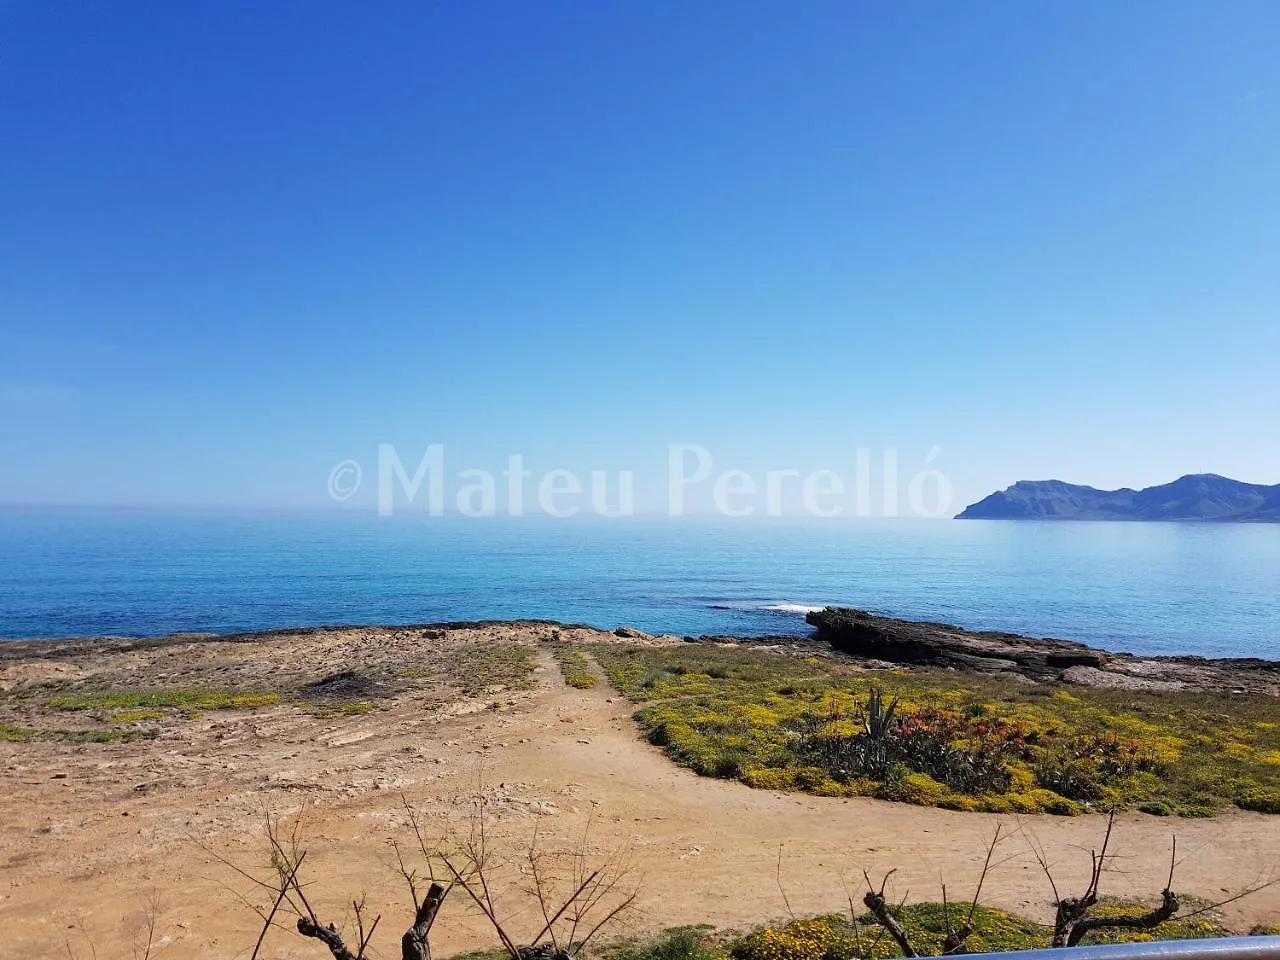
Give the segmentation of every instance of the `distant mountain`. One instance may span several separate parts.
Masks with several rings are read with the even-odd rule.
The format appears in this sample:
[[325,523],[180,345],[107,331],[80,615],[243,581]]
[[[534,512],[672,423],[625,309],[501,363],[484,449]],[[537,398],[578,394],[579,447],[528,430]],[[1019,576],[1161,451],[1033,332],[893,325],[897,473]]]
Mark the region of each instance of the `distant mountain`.
[[1271,486],[1246,483],[1213,474],[1186,475],[1170,483],[1138,490],[1128,488],[1106,490],[1054,480],[1040,481],[1020,481],[967,507],[956,519],[1085,520],[1124,520],[1147,521],[1176,520],[1280,522],[1280,484]]

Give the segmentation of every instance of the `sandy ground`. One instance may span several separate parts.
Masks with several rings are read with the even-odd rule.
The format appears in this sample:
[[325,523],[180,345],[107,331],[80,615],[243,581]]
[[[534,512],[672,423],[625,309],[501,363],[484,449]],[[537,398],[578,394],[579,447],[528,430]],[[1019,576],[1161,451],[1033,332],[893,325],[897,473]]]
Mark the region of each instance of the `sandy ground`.
[[[892,889],[913,899],[938,899],[940,877],[954,899],[970,893],[998,818],[874,801],[784,795],[697,777],[638,739],[630,706],[603,684],[588,691],[566,688],[552,658],[540,648],[535,688],[456,699],[413,686],[388,695],[373,714],[325,718],[293,705],[211,712],[195,719],[169,720],[156,740],[106,744],[0,743],[0,921],[6,957],[91,956],[90,942],[101,960],[131,957],[146,928],[146,903],[158,903],[156,957],[248,957],[260,924],[235,894],[261,898],[224,860],[258,871],[264,865],[263,809],[303,819],[309,851],[304,877],[318,914],[345,923],[352,898],[362,894],[382,918],[371,957],[394,957],[411,908],[390,842],[408,839],[402,796],[425,812],[432,824],[464,825],[473,798],[485,797],[493,847],[509,864],[496,868],[498,905],[517,939],[540,927],[516,861],[536,829],[543,849],[570,849],[591,814],[593,851],[627,850],[641,894],[621,933],[641,933],[692,922],[739,929],[786,916],[782,887],[796,915],[844,909],[865,868],[874,875],[897,868]],[[1137,814],[1119,819],[1114,847],[1119,856],[1104,891],[1118,895],[1153,895],[1165,884],[1171,835],[1178,835],[1178,892],[1219,899],[1280,865],[1280,818],[1237,812],[1211,820],[1171,821]],[[440,641],[405,632],[336,631],[243,644],[210,643],[129,653],[114,668],[153,676],[162,662],[203,662],[213,674],[234,672],[247,657],[283,675],[321,673],[356,661],[421,656],[450,643],[502,639],[537,645],[549,628],[531,625],[451,631]],[[1100,817],[1004,819],[1010,836],[987,883],[984,902],[1045,921],[1050,915],[1048,883],[1028,852],[1028,835],[1049,850],[1060,887],[1080,888],[1105,825]],[[458,897],[446,903],[432,937],[437,956],[495,944],[493,936]],[[63,679],[98,669],[110,656],[97,662],[32,660],[0,664],[0,687],[41,673]],[[1280,921],[1280,886],[1225,908],[1229,927]],[[276,931],[263,957],[326,957],[320,944]]]

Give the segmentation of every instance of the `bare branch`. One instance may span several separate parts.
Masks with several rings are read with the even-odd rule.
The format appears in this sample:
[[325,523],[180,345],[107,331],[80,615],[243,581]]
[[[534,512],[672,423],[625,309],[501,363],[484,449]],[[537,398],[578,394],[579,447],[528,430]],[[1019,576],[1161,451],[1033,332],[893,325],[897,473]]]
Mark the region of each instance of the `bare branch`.
[[428,937],[437,914],[450,888],[438,883],[433,883],[421,904],[417,905],[414,925],[402,936],[402,960],[431,960]]
[[634,892],[612,910],[588,932],[576,946],[576,951],[580,951],[603,927],[615,919],[624,911],[630,908],[638,897],[638,892]]
[[280,907],[287,897],[290,887],[297,872],[306,856],[304,851],[293,866],[289,875],[282,879],[277,896],[269,912],[263,917],[264,923],[249,960],[257,960],[262,946]]
[[1180,915],[1180,919],[1188,919],[1208,913],[1262,891],[1280,883],[1280,877],[1273,878],[1248,887],[1226,899],[1212,903],[1188,913]]
[[884,890],[893,871],[887,873],[878,892],[873,888],[869,878],[864,871],[869,889],[863,899],[865,904],[880,924],[894,939],[905,956],[910,957],[919,956],[902,927],[892,913],[884,896]]
[[970,906],[967,916],[958,928],[951,925],[950,906],[947,896],[945,883],[942,887],[946,933],[942,946],[942,954],[947,955],[963,952],[963,945],[973,932],[975,919],[985,881],[993,865],[992,861],[996,849],[1001,841],[1003,825],[998,823],[992,839],[988,846],[984,862]]
[[993,838],[988,848],[983,867],[975,891],[968,916],[965,922],[965,926],[971,926],[975,916],[985,881],[992,865],[992,859],[995,851],[1001,840],[1002,824],[997,823]]
[[1175,894],[1167,889],[1163,892],[1161,906],[1147,913],[1135,916],[1084,917],[1074,924],[1070,932],[1066,945],[1073,948],[1093,930],[1105,928],[1151,929],[1172,918],[1179,910],[1179,903]]
[[153,890],[144,903],[144,912],[146,928],[146,942],[140,954],[136,945],[133,951],[135,960],[150,960],[154,943],[160,909],[159,898],[158,894]]
[[325,927],[305,916],[299,918],[297,922],[297,930],[302,936],[320,940],[329,949],[335,960],[361,960],[358,956],[350,951],[346,946],[340,934],[332,924]]
[[[484,897],[477,893],[472,884],[462,873],[449,857],[442,855],[440,860],[452,874],[455,882],[468,894],[494,928],[512,960],[522,960],[519,950],[495,916],[486,886],[483,890]],[[478,871],[478,875],[483,882],[483,871]]]
[[783,845],[779,843],[776,871],[775,877],[777,886],[782,897],[785,906],[790,917],[794,921],[796,916],[787,896],[781,877],[781,873]]
[[1027,839],[1028,845],[1049,882],[1053,893],[1055,904],[1061,901],[1061,897],[1052,874],[1050,865],[1047,858],[1047,854],[1042,844],[1037,846],[1038,840],[1034,839],[1033,835],[1028,835]]
[[[532,940],[531,945],[535,945],[547,934],[552,932],[555,923],[572,907],[579,903],[590,884],[594,882],[599,875],[599,871],[595,871],[589,875],[556,912],[546,920],[546,924]],[[554,934],[552,934],[554,943],[555,943]]]

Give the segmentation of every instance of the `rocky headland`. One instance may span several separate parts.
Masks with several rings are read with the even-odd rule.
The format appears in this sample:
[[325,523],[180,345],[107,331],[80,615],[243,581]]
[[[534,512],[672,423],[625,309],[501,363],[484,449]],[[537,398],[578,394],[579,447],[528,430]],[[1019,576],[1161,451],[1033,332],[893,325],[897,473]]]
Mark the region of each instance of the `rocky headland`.
[[1055,480],[1020,481],[965,508],[955,519],[1165,521],[1235,521],[1280,522],[1280,486],[1247,483],[1214,474],[1192,474],[1168,483],[1137,490],[1129,488],[1107,490]]

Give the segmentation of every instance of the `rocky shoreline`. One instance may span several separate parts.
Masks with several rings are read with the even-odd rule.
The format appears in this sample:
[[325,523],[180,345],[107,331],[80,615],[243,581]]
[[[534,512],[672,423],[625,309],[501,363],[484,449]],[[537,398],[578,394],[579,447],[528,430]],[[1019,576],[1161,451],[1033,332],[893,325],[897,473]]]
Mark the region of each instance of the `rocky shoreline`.
[[991,674],[1003,674],[1037,682],[1060,682],[1099,687],[1153,690],[1195,690],[1280,696],[1280,662],[1253,658],[1211,659],[1195,656],[1143,656],[1102,650],[1075,642],[990,631],[971,631],[949,624],[903,620],[880,616],[853,608],[830,607],[806,615],[806,621],[817,629],[813,637],[841,655],[883,664],[940,667]]
[[[624,625],[611,632],[620,642],[665,644],[683,642],[727,644],[784,650],[795,655],[833,655],[870,668],[931,667],[1009,677],[1027,681],[1140,690],[1182,690],[1280,696],[1280,662],[1255,658],[1214,659],[1195,656],[1145,656],[1104,650],[1076,642],[993,631],[973,631],[950,624],[885,617],[854,608],[829,607],[806,615],[806,621],[816,629],[811,634],[756,637],[713,635],[680,638],[672,635],[652,635]],[[302,627],[223,635],[186,633],[157,637],[94,637],[30,640],[0,640],[0,662],[33,659],[52,661],[210,642],[250,642],[275,638],[301,638],[341,631],[416,631],[431,639],[461,629],[538,628],[598,633],[596,628],[547,620],[514,619],[420,624],[400,627],[364,626]]]

